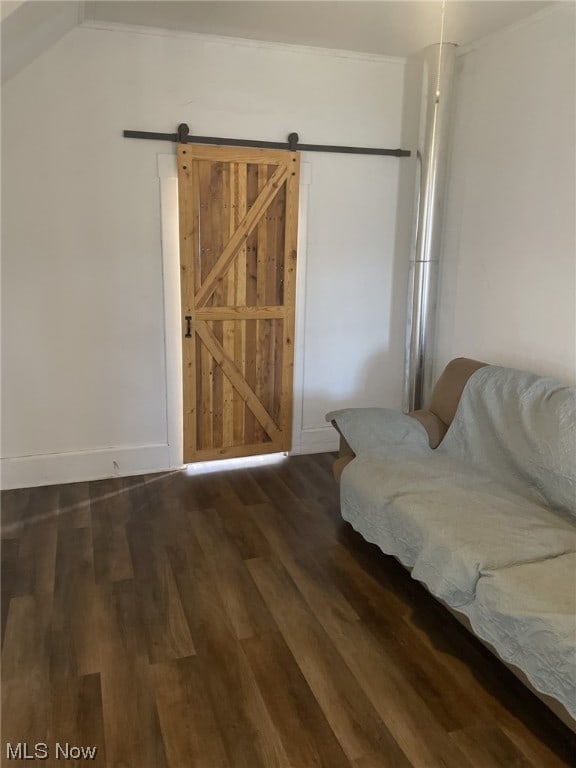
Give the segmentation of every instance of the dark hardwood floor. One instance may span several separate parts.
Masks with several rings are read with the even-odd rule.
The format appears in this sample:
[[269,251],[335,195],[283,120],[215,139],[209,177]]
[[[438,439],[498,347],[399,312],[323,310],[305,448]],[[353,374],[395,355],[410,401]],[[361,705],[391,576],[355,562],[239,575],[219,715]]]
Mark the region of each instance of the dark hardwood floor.
[[[2,586],[3,696],[2,765],[32,765],[34,760],[7,760],[7,745],[46,743],[51,755],[41,765],[87,765],[132,768],[554,768],[576,764],[572,734],[397,564],[366,543],[340,518],[336,484],[331,477],[332,454],[293,457],[278,465],[195,476],[183,472],[5,492],[2,498]],[[99,748],[94,760],[56,758],[56,744]]]

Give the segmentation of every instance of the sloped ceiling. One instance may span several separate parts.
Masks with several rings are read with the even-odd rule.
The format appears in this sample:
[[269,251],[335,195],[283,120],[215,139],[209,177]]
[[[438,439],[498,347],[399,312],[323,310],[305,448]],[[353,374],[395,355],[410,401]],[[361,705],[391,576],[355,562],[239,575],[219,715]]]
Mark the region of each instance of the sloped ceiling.
[[11,78],[43,52],[53,45],[64,35],[76,26],[80,20],[81,3],[73,0],[54,1],[50,0],[24,2],[1,2],[2,13],[0,29],[1,41],[1,79],[3,83]]
[[[294,0],[261,2],[227,1],[194,2],[148,1],[109,2],[101,1],[86,2],[85,19],[115,22],[269,41],[317,46],[404,57],[439,40],[441,2],[431,0],[427,2],[363,1],[342,2],[320,1],[299,2]],[[446,40],[466,44],[534,13],[550,3],[531,1],[468,0],[464,1],[448,0],[446,11]]]
[[[362,0],[348,2],[283,0],[251,1],[236,0],[199,2],[163,0],[129,1],[23,0],[0,3],[2,83],[8,80],[82,21],[90,23],[114,23],[304,45],[404,57],[439,40],[441,1],[431,0],[426,2]],[[533,0],[447,0],[445,40],[464,45],[533,14],[554,3]]]
[[6,1],[0,3],[0,19],[2,20],[15,11],[19,7],[23,5],[25,0],[20,0],[8,1],[4,0]]

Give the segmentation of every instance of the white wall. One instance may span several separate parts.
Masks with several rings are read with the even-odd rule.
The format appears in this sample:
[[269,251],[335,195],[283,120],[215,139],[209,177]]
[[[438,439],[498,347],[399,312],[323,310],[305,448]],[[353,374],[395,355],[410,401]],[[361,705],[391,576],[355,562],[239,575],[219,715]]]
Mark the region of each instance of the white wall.
[[[179,122],[188,122],[196,134],[284,140],[289,132],[298,131],[303,142],[399,147],[404,64],[401,60],[339,55],[303,49],[134,30],[79,27],[3,86],[3,386],[2,463],[4,487],[162,469],[168,466],[165,357],[159,191],[156,156],[173,150],[165,143],[122,139],[122,129],[174,131]],[[394,248],[399,159],[310,154],[302,158],[310,164],[305,325],[296,346],[304,371],[303,421],[295,445],[302,451],[334,447],[334,432],[323,423],[326,410],[347,404],[401,406],[403,339],[389,329],[403,327],[406,286],[405,256]]]
[[575,123],[575,39],[573,3],[566,3],[507,32],[492,37],[461,57],[446,221],[436,363],[440,370],[449,359],[461,355],[559,377],[566,382],[576,381],[576,364]]

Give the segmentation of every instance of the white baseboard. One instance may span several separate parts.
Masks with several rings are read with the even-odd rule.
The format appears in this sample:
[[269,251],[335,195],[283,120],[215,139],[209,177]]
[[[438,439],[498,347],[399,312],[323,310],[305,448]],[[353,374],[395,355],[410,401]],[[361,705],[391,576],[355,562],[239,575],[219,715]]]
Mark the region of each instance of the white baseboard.
[[[88,481],[173,470],[170,460],[170,448],[168,444],[158,444],[133,447],[112,448],[89,451],[46,454],[0,459],[0,488],[4,490]],[[292,454],[308,454],[334,451],[338,449],[339,441],[338,435],[331,426],[305,430],[294,436]]]
[[170,468],[169,445],[159,444],[76,452],[37,455],[13,458],[0,459],[0,486],[3,490],[19,488],[87,481],[165,471]]
[[335,429],[331,426],[318,428],[302,430],[301,432],[294,435],[293,446],[291,453],[296,455],[338,451],[339,443],[339,436]]

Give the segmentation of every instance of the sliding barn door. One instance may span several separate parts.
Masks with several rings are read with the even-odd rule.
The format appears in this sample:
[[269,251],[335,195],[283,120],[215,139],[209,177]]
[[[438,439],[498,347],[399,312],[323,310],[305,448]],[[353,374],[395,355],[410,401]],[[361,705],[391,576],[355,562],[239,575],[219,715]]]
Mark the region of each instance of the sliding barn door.
[[178,146],[178,164],[183,354],[184,462],[244,456],[290,450],[291,444],[296,251],[299,174],[299,154],[285,151],[212,147],[189,144]]

